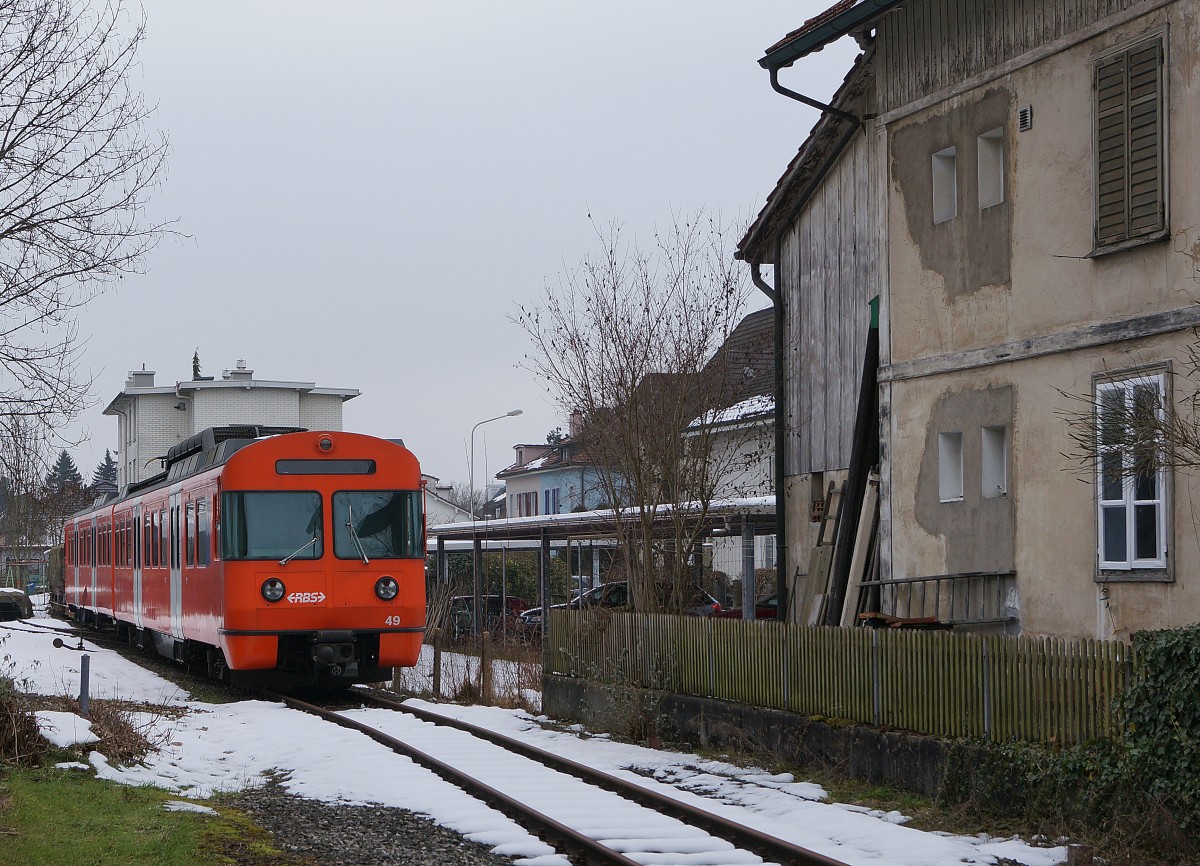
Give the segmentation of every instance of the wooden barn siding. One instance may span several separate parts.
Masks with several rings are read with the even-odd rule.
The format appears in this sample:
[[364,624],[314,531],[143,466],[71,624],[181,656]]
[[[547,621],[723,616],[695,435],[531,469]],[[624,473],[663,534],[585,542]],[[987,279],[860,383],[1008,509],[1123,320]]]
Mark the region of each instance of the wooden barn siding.
[[786,475],[844,469],[849,463],[857,396],[869,319],[869,300],[879,293],[876,213],[872,191],[873,139],[860,132],[782,239],[780,254],[785,301],[787,346],[785,375],[788,401]]
[[880,74],[877,79],[881,113],[886,113],[980,73],[1136,4],[1139,0],[911,0],[883,18],[878,29]]
[[545,673],[784,710],[807,716],[824,716],[944,737],[964,737],[1003,742],[1015,739],[1063,745],[1116,734],[1115,700],[1122,695],[1134,661],[1132,648],[1120,642],[912,631],[810,627],[763,622],[597,611],[551,611],[551,637],[545,642]]

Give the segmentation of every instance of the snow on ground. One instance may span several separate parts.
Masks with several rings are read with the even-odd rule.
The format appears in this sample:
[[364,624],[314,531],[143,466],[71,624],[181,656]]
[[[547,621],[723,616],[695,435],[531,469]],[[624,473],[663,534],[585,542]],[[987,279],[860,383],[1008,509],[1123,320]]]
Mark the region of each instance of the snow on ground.
[[[114,767],[98,752],[91,752],[90,763],[97,776],[128,784],[152,784],[194,799],[259,784],[265,773],[281,773],[285,787],[298,795],[333,803],[377,804],[413,810],[521,862],[547,866],[568,862],[506,817],[420,767],[366,737],[277,704],[251,700],[224,705],[193,702],[174,685],[109,651],[84,642],[89,654],[94,697],[116,697],[185,707],[184,715],[146,712],[134,720],[162,737],[165,746],[138,766]],[[1054,866],[1065,861],[1065,848],[1032,848],[1021,841],[924,832],[903,826],[903,816],[821,801],[826,793],[815,784],[696,756],[649,749],[575,732],[547,730],[530,714],[491,707],[447,705],[413,701],[424,708],[469,721],[716,811],[846,862],[874,866],[957,866],[993,863],[1001,856],[1032,866]],[[0,624],[0,654],[23,690],[46,694],[77,694],[80,657],[76,640],[36,626],[64,627],[58,620],[39,620]],[[462,734],[386,710],[355,710],[351,715],[430,748]],[[42,728],[63,743],[87,742],[89,723],[69,714],[43,714]],[[571,805],[582,815],[607,816],[607,793],[596,789]],[[507,770],[508,778],[527,772],[535,796],[540,783],[549,801],[554,791],[534,778],[542,770]],[[662,835],[673,835],[670,819],[663,818]],[[55,636],[64,638],[67,647],[53,648]]]

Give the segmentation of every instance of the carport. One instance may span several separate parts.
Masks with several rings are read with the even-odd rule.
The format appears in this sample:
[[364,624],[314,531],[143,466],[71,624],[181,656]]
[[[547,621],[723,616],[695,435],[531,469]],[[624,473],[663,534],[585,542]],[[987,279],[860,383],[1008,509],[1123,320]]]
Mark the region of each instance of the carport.
[[[540,551],[538,559],[539,593],[543,614],[543,629],[548,620],[550,552],[553,543],[568,543],[585,540],[615,542],[619,521],[631,526],[638,522],[635,510],[603,510],[452,523],[429,527],[426,535],[436,541],[436,575],[439,582],[448,580],[447,547],[450,542],[470,541],[473,558],[475,630],[480,631],[479,614],[483,605],[482,566],[483,550],[497,543],[523,542],[522,547],[534,543]],[[754,611],[755,586],[754,565],[754,539],[758,533],[770,534],[776,530],[775,496],[729,499],[711,502],[706,510],[695,504],[679,506],[702,524],[700,537],[729,536],[739,533],[743,542],[742,573],[743,608]],[[654,525],[669,528],[675,506],[658,506]]]

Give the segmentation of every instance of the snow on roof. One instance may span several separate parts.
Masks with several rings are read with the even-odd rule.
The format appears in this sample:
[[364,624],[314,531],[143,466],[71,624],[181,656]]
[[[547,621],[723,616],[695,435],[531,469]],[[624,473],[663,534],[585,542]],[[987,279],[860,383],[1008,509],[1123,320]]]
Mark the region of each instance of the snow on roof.
[[707,426],[716,426],[750,420],[773,413],[775,404],[773,396],[769,395],[756,395],[741,401],[723,409],[713,411],[693,420],[688,429]]

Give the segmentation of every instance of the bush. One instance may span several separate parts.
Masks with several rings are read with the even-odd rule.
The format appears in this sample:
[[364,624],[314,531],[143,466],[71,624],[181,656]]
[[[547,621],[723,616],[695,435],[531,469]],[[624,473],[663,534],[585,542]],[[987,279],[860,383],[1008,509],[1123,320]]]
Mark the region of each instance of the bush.
[[1199,625],[1178,629],[1139,632],[1133,636],[1135,665],[1127,690],[1117,704],[1122,730],[1112,741],[1096,741],[1061,749],[1025,743],[985,744],[959,742],[949,749],[941,797],[944,802],[976,804],[987,809],[1019,816],[1053,834],[1072,829],[1156,851],[1172,859],[1200,852],[1200,637]]

